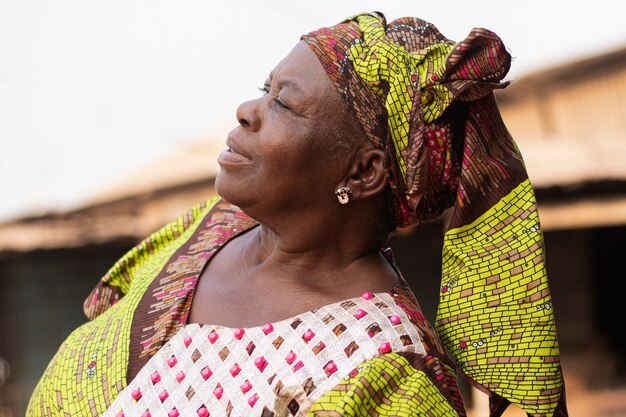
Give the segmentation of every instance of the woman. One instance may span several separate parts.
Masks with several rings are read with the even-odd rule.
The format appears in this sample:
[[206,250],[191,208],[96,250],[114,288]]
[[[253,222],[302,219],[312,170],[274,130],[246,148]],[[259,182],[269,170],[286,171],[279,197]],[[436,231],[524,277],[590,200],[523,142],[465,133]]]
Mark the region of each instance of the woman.
[[[460,44],[444,38],[430,23],[408,17],[388,24],[380,13],[359,14],[337,25],[309,33],[270,74],[261,97],[241,105],[237,111],[239,125],[227,138],[228,149],[218,157],[222,169],[215,183],[221,197],[201,205],[136,246],[111,269],[84,304],[91,321],[75,331],[61,347],[33,394],[27,415],[213,415],[351,415],[466,415],[456,384],[455,367],[491,397],[491,416],[499,416],[511,401],[535,416],[566,415],[556,338],[533,193],[517,148],[501,121],[491,91],[506,85],[499,83],[509,69],[510,57],[497,35],[477,28]],[[455,206],[444,242],[443,275],[437,332],[427,323],[387,250],[381,250],[395,228],[435,219],[449,206]]]

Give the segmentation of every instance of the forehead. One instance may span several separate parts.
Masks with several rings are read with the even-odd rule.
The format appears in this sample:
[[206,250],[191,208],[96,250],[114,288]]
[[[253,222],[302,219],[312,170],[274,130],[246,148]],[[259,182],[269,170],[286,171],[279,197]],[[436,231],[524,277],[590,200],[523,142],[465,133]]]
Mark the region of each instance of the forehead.
[[316,55],[305,42],[301,41],[290,52],[275,68],[270,74],[270,78],[278,82],[281,87],[289,87],[301,93],[308,95],[316,93],[322,93],[327,94],[335,90],[323,67]]

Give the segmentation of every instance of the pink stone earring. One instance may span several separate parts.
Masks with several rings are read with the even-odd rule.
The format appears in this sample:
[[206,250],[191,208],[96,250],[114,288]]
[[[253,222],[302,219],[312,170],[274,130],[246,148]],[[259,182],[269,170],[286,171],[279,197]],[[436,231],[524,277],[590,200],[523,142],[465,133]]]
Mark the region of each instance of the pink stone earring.
[[335,194],[342,205],[344,205],[348,203],[352,194],[351,190],[347,187],[341,187],[335,191]]

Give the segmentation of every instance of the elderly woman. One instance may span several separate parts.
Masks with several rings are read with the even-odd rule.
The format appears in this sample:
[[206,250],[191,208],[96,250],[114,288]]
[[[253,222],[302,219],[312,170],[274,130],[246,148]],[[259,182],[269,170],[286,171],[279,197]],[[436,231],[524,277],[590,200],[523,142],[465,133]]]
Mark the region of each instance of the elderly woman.
[[[492,93],[509,69],[510,57],[497,35],[477,28],[460,44],[444,38],[432,24],[410,17],[387,23],[380,13],[357,15],[337,25],[311,32],[276,66],[265,83],[264,95],[238,107],[239,126],[229,134],[215,186],[221,197],[202,204],[142,242],[115,264],[84,303],[90,321],[70,335],[50,364],[31,398],[28,415],[183,416],[362,416],[465,416],[456,381],[456,368],[491,397],[491,416],[499,416],[511,401],[533,416],[566,415],[555,328],[544,268],[542,240],[533,194],[520,154],[500,118]],[[395,228],[432,220],[454,205],[444,242],[442,285],[436,332],[425,319],[385,245]]]

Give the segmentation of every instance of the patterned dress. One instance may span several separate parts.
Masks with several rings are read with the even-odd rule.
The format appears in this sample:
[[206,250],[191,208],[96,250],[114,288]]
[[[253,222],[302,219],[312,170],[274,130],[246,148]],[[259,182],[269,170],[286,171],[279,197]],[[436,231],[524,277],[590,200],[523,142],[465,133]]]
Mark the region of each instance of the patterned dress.
[[[457,387],[454,368],[436,333],[423,316],[412,293],[404,281],[387,293],[368,293],[262,326],[239,329],[187,323],[196,284],[206,264],[221,247],[258,224],[238,208],[222,200],[215,199],[200,205],[154,234],[130,251],[111,268],[85,302],[85,312],[91,320],[70,335],[53,358],[32,395],[26,416],[251,416],[356,415],[405,416],[418,415],[449,416],[466,415]],[[387,250],[382,253],[393,263],[392,254]]]

